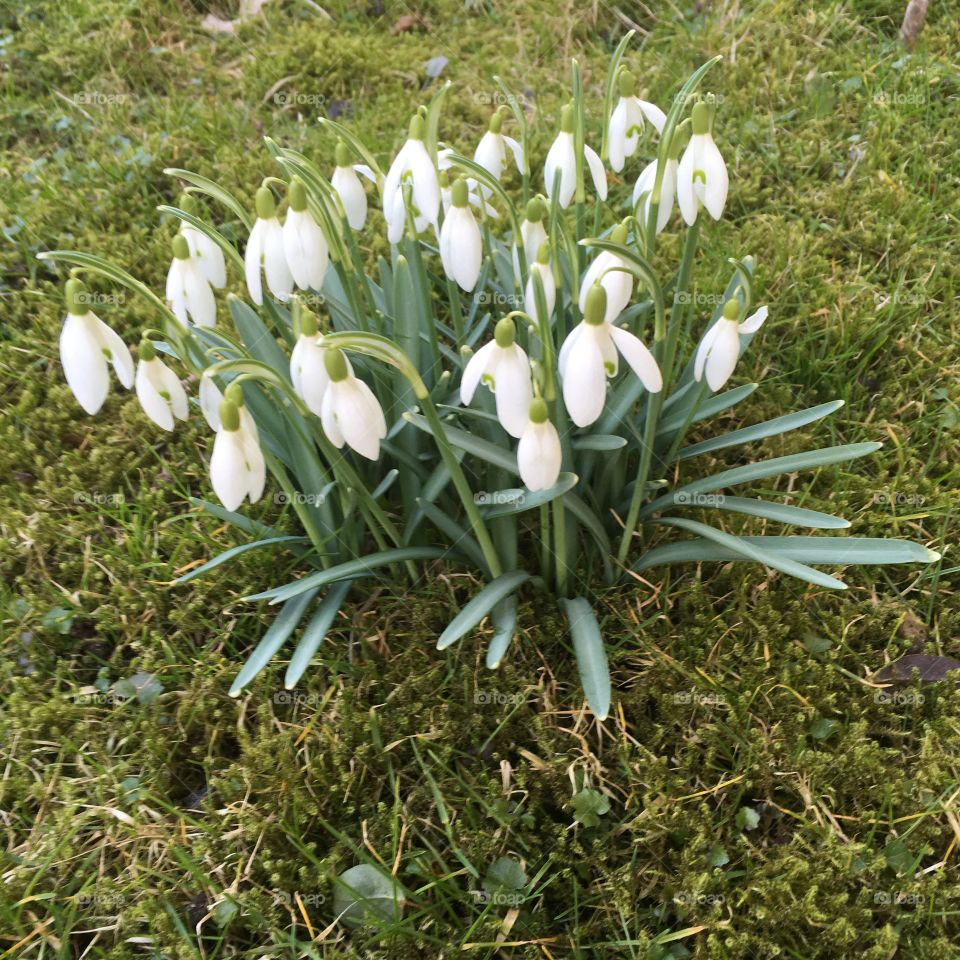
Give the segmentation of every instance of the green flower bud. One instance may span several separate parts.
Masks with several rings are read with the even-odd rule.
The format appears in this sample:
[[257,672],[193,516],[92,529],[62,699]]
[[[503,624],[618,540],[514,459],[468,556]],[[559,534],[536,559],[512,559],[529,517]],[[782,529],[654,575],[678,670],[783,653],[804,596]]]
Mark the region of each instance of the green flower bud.
[[307,194],[305,186],[303,182],[300,178],[295,176],[291,180],[288,192],[290,210],[298,212],[307,209]]
[[315,337],[318,331],[318,324],[316,316],[304,306],[301,310],[299,320],[301,334],[308,337]]
[[172,241],[172,251],[174,258],[182,260],[188,259],[190,255],[189,246],[187,240],[182,234],[178,234]]
[[450,181],[448,173],[445,169],[438,172],[438,182],[441,188],[446,189],[450,187]]
[[234,382],[229,385],[224,392],[225,399],[229,401],[239,408],[244,405],[242,386],[238,383]]
[[526,220],[531,223],[540,222],[544,219],[547,211],[543,200],[538,197],[534,197],[528,203],[526,209]]
[[542,398],[538,397],[532,401],[529,410],[529,417],[530,421],[536,424],[542,424],[548,420],[548,407],[546,402]]
[[185,191],[181,193],[179,200],[179,205],[182,210],[195,216],[199,216],[199,205],[192,194]]
[[468,186],[466,180],[462,178],[459,178],[453,182],[451,189],[451,201],[453,206],[461,208],[467,206],[469,201],[468,194]]
[[584,318],[587,323],[593,325],[599,325],[603,323],[605,318],[607,296],[605,290],[599,282],[594,282],[587,294],[584,314]]
[[503,116],[501,112],[497,109],[491,116],[489,123],[489,131],[495,134],[500,134],[502,130]]
[[628,234],[628,226],[626,221],[623,221],[612,230],[610,237],[611,242],[619,244],[625,244]]
[[740,314],[740,305],[736,298],[731,298],[725,302],[722,313],[723,317],[728,320],[738,321]]
[[220,403],[219,412],[222,430],[232,432],[238,430],[240,422],[239,411],[238,406],[229,399],[225,399]]
[[691,134],[691,122],[688,117],[676,127],[670,146],[668,153],[668,158],[672,160],[678,160],[682,152],[686,147],[689,142]]
[[562,108],[560,126],[561,132],[570,133],[574,133],[574,127],[575,115],[573,103],[568,103]]
[[636,90],[636,81],[630,70],[622,69],[618,76],[618,86],[621,97],[628,97],[635,96]]
[[153,343],[148,339],[142,339],[139,346],[138,356],[140,360],[146,362],[156,358],[157,352]]
[[425,122],[423,117],[417,112],[411,119],[409,126],[408,137],[412,140],[423,140],[425,129]]
[[68,314],[83,316],[89,312],[89,307],[85,300],[87,300],[85,284],[77,278],[72,277],[65,283],[65,297]]
[[549,264],[549,243],[545,240],[540,246],[537,253],[537,263],[544,265]]
[[515,325],[512,318],[505,317],[498,321],[495,327],[495,340],[498,346],[502,348],[507,348],[513,345],[516,334]]
[[694,135],[700,135],[709,133],[710,129],[710,109],[707,103],[701,101],[694,105],[691,113],[692,131]]
[[265,186],[261,186],[257,191],[255,197],[255,207],[258,219],[270,219],[276,216],[276,205],[272,193],[269,188]]
[[346,358],[342,350],[338,348],[329,348],[324,351],[324,364],[331,381],[335,383],[345,380],[348,376],[349,371]]
[[349,149],[343,140],[338,140],[335,149],[335,160],[336,166],[341,167],[351,166],[351,155]]

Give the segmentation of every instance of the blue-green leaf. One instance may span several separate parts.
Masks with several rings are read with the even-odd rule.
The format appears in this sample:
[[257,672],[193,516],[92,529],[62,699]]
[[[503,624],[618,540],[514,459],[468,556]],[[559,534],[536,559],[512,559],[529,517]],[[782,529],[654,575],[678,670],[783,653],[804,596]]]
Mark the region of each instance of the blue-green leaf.
[[352,581],[338,581],[332,587],[317,609],[305,628],[291,658],[284,680],[285,688],[289,690],[294,688],[309,665],[310,661],[329,631],[352,585]]
[[607,659],[603,640],[595,614],[589,602],[583,598],[559,600],[568,618],[581,682],[588,704],[599,719],[604,721],[609,713],[611,698],[611,686]]
[[488,584],[475,596],[467,604],[448,625],[438,640],[437,648],[441,650],[447,648],[480,623],[483,618],[502,600],[516,591],[532,575],[522,570],[516,570],[501,575]]
[[486,665],[488,669],[496,669],[500,664],[515,634],[517,617],[517,601],[515,595],[510,595],[499,602],[492,610],[491,617],[494,633],[487,648]]
[[301,536],[279,536],[238,545],[221,553],[209,561],[173,581],[173,585],[181,585],[206,574],[229,560],[250,550],[280,543],[309,543],[309,538]]

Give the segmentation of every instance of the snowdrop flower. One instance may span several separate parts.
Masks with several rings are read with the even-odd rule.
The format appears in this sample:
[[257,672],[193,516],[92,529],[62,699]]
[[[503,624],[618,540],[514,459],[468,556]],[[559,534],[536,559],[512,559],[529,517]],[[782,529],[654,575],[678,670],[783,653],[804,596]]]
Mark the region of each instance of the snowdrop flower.
[[166,298],[174,314],[185,327],[190,319],[199,327],[214,327],[216,322],[216,301],[209,281],[200,269],[196,260],[191,256],[188,241],[181,233],[174,238],[172,246],[173,258],[168,272],[166,286]]
[[321,410],[321,422],[326,436],[338,449],[343,447],[344,443],[361,455],[371,460],[379,458],[380,442],[386,437],[387,429],[384,415],[379,402],[367,384],[355,377],[350,362],[340,349],[324,349],[324,361],[329,382],[323,395]]
[[[677,179],[678,161],[676,157],[668,156],[664,166],[664,171],[661,183],[660,199],[657,212],[656,234],[661,233],[669,221],[675,200]],[[655,184],[658,162],[654,160],[644,168],[637,180],[632,197],[632,204],[639,222],[645,226],[649,218],[650,205],[652,201],[652,194]],[[642,203],[642,210],[636,209]]]
[[220,404],[219,415],[220,426],[215,439],[210,464],[210,478],[215,493],[227,510],[235,511],[246,498],[252,504],[259,500],[264,490],[266,475],[265,463],[255,428],[251,430],[252,418],[241,416],[241,411],[245,411],[239,387],[230,386],[227,390],[227,398]]
[[186,393],[178,377],[157,355],[153,342],[146,340],[141,341],[135,380],[137,397],[145,414],[162,429],[172,431],[174,427],[174,418],[186,421],[188,414],[188,402]]
[[717,392],[725,385],[734,371],[740,352],[740,334],[750,334],[758,331],[767,318],[768,308],[763,306],[741,323],[737,322],[740,311],[737,299],[730,299],[725,304],[721,316],[702,339],[695,357],[694,375],[697,382],[701,381],[705,374],[710,391]]
[[[529,275],[525,289],[524,300],[524,310],[538,326],[544,323],[552,316],[556,300],[556,283],[549,261],[549,244],[545,241],[541,246],[536,259],[529,268]],[[543,289],[546,311],[546,317],[541,317],[537,309],[537,301],[534,277],[539,277]]]
[[[190,255],[213,288],[222,289],[226,283],[226,266],[223,250],[219,245],[204,233],[184,221],[180,228],[180,232],[187,241]],[[180,199],[180,207],[186,212],[198,217],[200,212],[196,201],[190,193],[183,193]]]
[[635,94],[636,82],[632,74],[626,70],[622,70],[618,79],[620,98],[610,117],[608,128],[608,152],[611,168],[617,172],[623,169],[625,158],[633,156],[639,143],[639,135],[643,129],[645,116],[661,134],[666,118],[664,112],[654,104],[639,99]]
[[[567,104],[561,112],[561,129],[548,153],[545,164],[545,181],[547,196],[551,199],[555,180],[559,174],[559,205],[563,208],[568,207],[576,191],[576,160],[574,134],[574,104]],[[606,200],[607,192],[607,181],[602,162],[596,152],[584,144],[584,155],[600,200]]]
[[390,243],[398,243],[404,234],[406,212],[404,202],[403,182],[409,178],[412,185],[412,197],[415,229],[418,233],[431,224],[436,232],[440,200],[440,191],[437,171],[423,141],[425,122],[421,114],[415,114],[410,123],[408,139],[393,162],[385,180],[383,198],[383,211],[388,227],[388,239]]
[[[539,197],[535,197],[527,203],[525,218],[520,227],[520,242],[524,251],[525,263],[528,270],[536,260],[542,244],[549,239],[544,224],[544,220],[546,216],[546,205]],[[520,277],[521,273],[517,244],[515,240],[513,247],[512,256],[515,276]]]
[[221,427],[219,408],[225,398],[215,383],[212,375],[205,370],[201,377],[199,389],[199,402],[202,414],[211,430],[215,432],[219,431]]
[[329,249],[325,236],[308,209],[306,188],[300,177],[292,177],[289,189],[289,209],[282,229],[283,249],[287,264],[297,286],[302,290],[320,290],[329,262]]
[[[603,288],[606,295],[606,310],[604,318],[605,323],[613,323],[629,303],[633,290],[634,276],[627,266],[627,261],[617,254],[609,251],[602,251],[586,271],[580,288],[579,303],[581,313],[585,313],[589,293],[595,283],[599,283]],[[611,232],[610,241],[619,244],[625,244],[627,237],[627,224],[620,224]]]
[[518,466],[521,478],[530,491],[546,490],[554,486],[558,479],[562,461],[562,452],[559,436],[555,427],[549,420],[547,405],[544,400],[538,397],[530,405],[527,423],[519,442],[517,452]]
[[583,321],[568,335],[561,349],[558,360],[558,369],[562,379],[564,403],[573,422],[580,427],[588,426],[597,420],[602,412],[605,400],[607,376],[615,376],[618,368],[618,351],[638,376],[647,390],[652,393],[660,392],[663,385],[661,373],[654,357],[642,342],[632,334],[605,321],[606,307],[606,293],[601,283],[594,283],[587,295]]
[[114,331],[89,310],[88,297],[85,286],[79,279],[71,278],[65,285],[67,315],[60,337],[60,356],[65,375],[69,386],[80,405],[89,414],[96,414],[102,406],[109,391],[109,376],[108,363],[112,364],[119,380],[124,387],[129,389],[134,383],[134,364],[128,348]]
[[521,437],[527,426],[529,408],[533,398],[528,357],[521,347],[515,343],[515,326],[511,317],[503,317],[496,325],[494,339],[478,350],[470,359],[463,372],[460,391],[462,403],[466,406],[470,404],[478,385],[482,382],[488,386],[495,395],[497,417],[504,429],[515,438]]
[[468,204],[468,184],[461,178],[453,182],[451,189],[451,207],[443,222],[439,238],[440,255],[446,277],[454,280],[466,292],[472,291],[476,285],[482,266],[482,242],[480,230]]
[[319,335],[315,316],[305,310],[300,315],[300,334],[291,354],[290,363],[291,382],[296,392],[303,400],[308,409],[317,416],[323,416],[323,399],[330,381],[324,360],[323,336]]
[[[515,140],[502,133],[503,113],[498,109],[491,117],[488,130],[481,139],[474,153],[474,161],[490,173],[499,182],[508,164],[507,149],[511,151],[518,170],[522,173],[524,166],[524,157],[521,145]],[[489,197],[492,192],[490,187],[480,183],[480,191],[484,197]]]
[[246,283],[252,300],[258,305],[263,305],[263,295],[261,273],[262,268],[270,292],[277,300],[286,301],[293,291],[294,279],[286,259],[283,229],[276,215],[276,205],[269,187],[262,186],[257,190],[255,202],[257,218],[248,240],[244,258]]
[[336,166],[330,182],[339,197],[349,224],[353,230],[361,230],[365,225],[368,207],[366,193],[357,174],[361,174],[372,182],[376,182],[376,178],[371,168],[363,164],[351,164],[349,150],[342,140],[337,143],[335,150]]
[[680,161],[677,178],[677,198],[681,213],[686,223],[691,226],[696,220],[701,206],[706,208],[714,220],[719,220],[722,215],[727,196],[729,181],[725,163],[712,137],[710,130],[710,106],[704,102],[698,102],[691,111],[692,136]]

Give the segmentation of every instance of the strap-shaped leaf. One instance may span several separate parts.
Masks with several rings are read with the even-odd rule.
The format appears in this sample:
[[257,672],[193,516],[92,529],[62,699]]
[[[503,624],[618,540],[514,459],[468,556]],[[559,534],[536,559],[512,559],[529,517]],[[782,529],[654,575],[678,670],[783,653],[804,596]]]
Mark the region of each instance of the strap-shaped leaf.
[[278,536],[239,545],[222,552],[209,561],[174,580],[172,585],[181,585],[206,574],[233,558],[251,550],[281,543],[309,543],[309,538],[301,536]]
[[292,656],[285,675],[284,686],[289,690],[294,688],[309,665],[310,661],[329,631],[352,585],[352,581],[339,581],[333,585],[327,595],[320,604],[305,628]]
[[341,580],[358,578],[372,575],[374,570],[382,566],[412,560],[432,560],[443,556],[446,551],[431,547],[404,547],[385,550],[337,565],[282,586],[245,597],[244,600],[253,601],[267,599],[273,604],[280,603],[315,588]]
[[234,323],[244,345],[252,357],[270,366],[274,371],[282,372],[285,377],[289,367],[289,359],[259,316],[246,302],[231,294],[228,298],[229,309]]
[[215,518],[230,524],[250,535],[262,538],[267,537],[280,538],[285,535],[275,528],[267,525],[236,512],[227,510],[219,504],[206,501],[202,499],[190,497],[189,501],[191,505],[198,507]]
[[417,498],[416,503],[430,521],[447,537],[450,542],[451,549],[460,551],[484,571],[489,574],[489,570],[485,559],[477,541],[463,526],[434,504],[421,498]]
[[477,595],[472,598],[448,625],[438,640],[436,648],[441,650],[447,648],[480,623],[483,618],[502,600],[516,591],[532,575],[522,570],[515,570],[501,575],[483,588]]
[[603,451],[611,451],[621,449],[627,444],[626,438],[617,435],[605,434],[592,434],[580,437],[574,437],[571,444],[574,449],[580,450]]
[[[938,561],[941,555],[915,542],[891,539],[818,536],[760,536],[739,538],[742,542],[805,564],[858,565],[924,564]],[[727,562],[747,559],[742,553],[715,542],[698,538],[658,546],[642,556],[632,569],[639,571],[655,566],[678,562]]]
[[315,589],[307,591],[285,603],[278,615],[237,676],[229,692],[230,697],[235,697],[263,670],[289,637],[300,621],[317,593]]
[[491,619],[494,629],[494,634],[489,643],[486,658],[486,665],[488,669],[496,669],[500,664],[515,634],[517,615],[517,601],[515,595],[510,595],[499,602],[491,612]]
[[740,429],[685,447],[676,454],[675,460],[681,460],[733,446],[747,443],[788,432],[826,417],[842,407],[846,401],[836,400]]
[[203,176],[183,169],[173,168],[166,168],[163,172],[167,175],[175,177],[188,183],[199,191],[216,200],[232,211],[249,231],[252,227],[252,221],[247,211],[233,195],[218,183]]
[[[515,453],[497,446],[456,427],[443,423],[443,430],[447,440],[452,444],[490,463],[519,476],[519,470]],[[419,429],[432,434],[432,430],[426,418],[420,414],[406,413],[405,418]]]
[[695,494],[706,493],[727,487],[767,477],[817,468],[862,457],[878,450],[883,445],[877,441],[830,447],[764,460],[740,467],[725,470],[682,486],[676,490],[658,498],[643,508],[640,515],[645,518],[657,511],[689,502]]
[[840,581],[800,562],[785,556],[781,552],[760,547],[741,538],[724,532],[697,521],[677,518],[658,520],[658,524],[677,527],[699,535],[738,554],[744,558],[754,560],[779,571],[816,585],[832,589],[846,589],[846,585]]
[[[716,395],[711,396],[704,400],[693,415],[690,422],[694,423],[708,418],[730,408],[752,394],[758,387],[758,383],[748,383]],[[680,429],[685,424],[689,406],[683,404],[684,408],[673,412],[658,425],[657,436],[668,434]]]
[[682,505],[702,508],[723,510],[771,520],[777,522],[819,529],[846,529],[851,525],[845,519],[817,511],[759,499],[734,497],[720,495],[711,502],[709,495],[705,495],[706,502],[693,502]]
[[595,614],[589,602],[583,598],[561,599],[560,603],[569,621],[581,683],[589,706],[600,720],[605,720],[609,713],[611,698],[611,687],[608,664],[603,640]]
[[[539,507],[566,493],[578,483],[578,475],[568,472],[559,474],[557,483],[549,489],[533,492],[525,488],[515,488],[500,490],[488,495],[488,502],[494,505],[485,508],[481,511],[486,520],[517,514]],[[479,499],[478,504],[482,505]]]

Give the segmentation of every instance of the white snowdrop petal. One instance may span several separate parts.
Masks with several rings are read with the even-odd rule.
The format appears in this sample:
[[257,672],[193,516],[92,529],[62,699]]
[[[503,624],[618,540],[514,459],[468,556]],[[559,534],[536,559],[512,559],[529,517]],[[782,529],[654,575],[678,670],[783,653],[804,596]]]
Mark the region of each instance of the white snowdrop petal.
[[679,163],[677,178],[677,199],[681,214],[684,220],[688,225],[692,225],[696,220],[698,211],[698,201],[694,193],[693,184],[693,177],[695,169],[695,153],[692,140],[686,148]]
[[626,132],[628,119],[625,99],[621,97],[611,115],[608,127],[608,156],[611,167],[615,172],[622,171],[625,161],[625,154]]
[[136,394],[142,408],[147,417],[164,430],[172,431],[174,427],[174,420],[172,410],[169,402],[161,396],[156,368],[153,366],[160,361],[155,359],[148,361],[142,361],[138,364],[136,372]]
[[518,468],[523,482],[532,491],[548,489],[556,484],[561,467],[562,453],[559,437],[553,424],[547,421],[541,424],[529,423],[520,439],[517,451]]
[[716,324],[719,328],[711,346],[710,352],[706,362],[706,377],[708,385],[713,392],[719,391],[726,383],[734,371],[739,355],[739,337],[736,322],[722,319]]
[[216,436],[210,462],[210,478],[215,494],[227,510],[234,511],[241,505],[249,490],[246,462],[240,431],[228,431],[220,430]]
[[214,327],[216,323],[216,301],[211,284],[192,260],[184,260],[182,270],[187,310],[191,318],[196,325],[202,327]]
[[251,298],[255,304],[262,305],[263,301],[262,289],[261,270],[263,255],[264,231],[264,221],[258,218],[255,223],[248,239],[244,257],[245,275],[246,284]]
[[496,369],[496,384],[495,395],[498,420],[507,432],[515,438],[521,437],[529,419],[529,409],[533,399],[529,361],[525,352],[515,342],[511,347],[501,350],[503,355]]
[[694,376],[696,381],[702,381],[706,362],[711,350],[713,342],[717,335],[719,328],[719,322],[713,324],[703,337],[699,345],[695,356],[694,367]]
[[[340,198],[350,227],[355,230],[361,230],[365,224],[368,209],[366,193],[353,167],[336,167],[330,183]],[[371,179],[374,179],[372,172],[367,168]]]
[[91,321],[97,319],[91,314],[81,316],[70,314],[66,319],[60,335],[60,356],[68,385],[82,408],[91,415],[99,411],[109,392],[109,377],[107,360],[96,337],[93,333]]
[[585,427],[595,422],[602,412],[606,395],[606,374],[603,357],[596,336],[587,327],[578,338],[576,355],[568,358],[563,377],[563,399],[570,417],[578,427]]
[[768,312],[768,307],[763,305],[749,317],[742,322],[739,326],[739,332],[745,334],[751,334],[757,332],[763,325],[767,318]]
[[478,350],[469,360],[462,374],[460,390],[461,401],[466,407],[470,404],[496,346],[495,341],[490,341]]
[[599,156],[591,147],[584,145],[584,153],[593,181],[598,196],[601,201],[605,201],[607,197],[607,179],[603,164]]
[[324,432],[330,442],[338,449],[344,446],[345,440],[338,421],[335,400],[336,388],[340,385],[331,383],[325,393],[323,398],[321,412],[321,421]]
[[661,372],[653,355],[647,347],[638,338],[628,331],[615,327],[611,327],[610,332],[613,343],[649,392],[656,393],[662,391],[663,383]]
[[714,220],[719,220],[722,216],[728,194],[729,182],[727,168],[720,152],[711,136],[705,134],[701,155],[701,160],[706,178],[706,183],[704,189],[704,205]]
[[202,413],[211,430],[219,431],[221,427],[219,412],[219,407],[224,398],[211,376],[204,374],[201,378],[199,389],[199,401]]
[[268,289],[277,300],[283,302],[289,299],[294,287],[294,280],[287,261],[284,246],[283,231],[278,219],[273,218],[265,221],[263,245],[263,269]]

